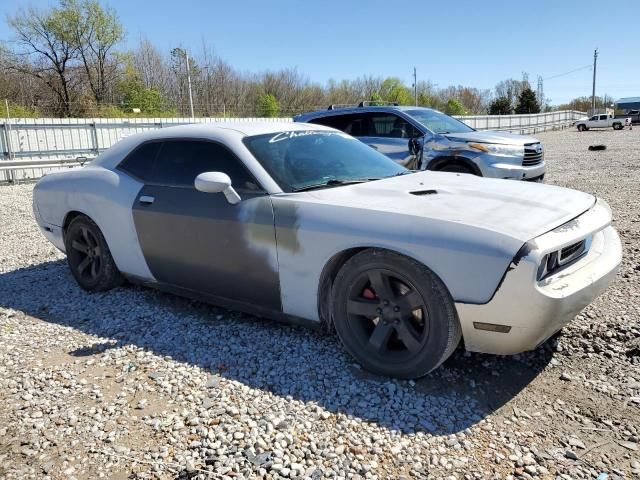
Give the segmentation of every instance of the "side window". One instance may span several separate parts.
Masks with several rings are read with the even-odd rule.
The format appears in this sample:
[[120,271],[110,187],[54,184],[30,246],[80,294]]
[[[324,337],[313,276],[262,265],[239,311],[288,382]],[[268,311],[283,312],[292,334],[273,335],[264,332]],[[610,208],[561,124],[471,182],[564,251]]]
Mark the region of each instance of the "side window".
[[369,136],[392,138],[412,138],[420,135],[413,126],[401,117],[391,114],[372,114],[371,117],[372,132]]
[[600,115],[600,120],[607,120],[608,116],[607,118],[607,115]]
[[258,184],[239,159],[223,146],[209,141],[187,140],[165,140],[156,160],[150,183],[172,186],[185,187],[193,187],[195,178],[201,173],[209,171],[218,171],[226,173],[230,178],[234,187],[238,190],[260,191]]
[[598,120],[598,116],[593,116],[588,120],[593,121],[594,121]]
[[368,136],[369,132],[369,127],[366,116],[359,114],[348,114],[344,115],[338,115],[318,118],[310,121],[312,123],[323,125],[335,128],[355,137],[362,136]]
[[141,145],[133,151],[118,165],[118,169],[122,170],[143,181],[147,181],[150,180],[155,159],[162,145],[162,142],[152,142]]

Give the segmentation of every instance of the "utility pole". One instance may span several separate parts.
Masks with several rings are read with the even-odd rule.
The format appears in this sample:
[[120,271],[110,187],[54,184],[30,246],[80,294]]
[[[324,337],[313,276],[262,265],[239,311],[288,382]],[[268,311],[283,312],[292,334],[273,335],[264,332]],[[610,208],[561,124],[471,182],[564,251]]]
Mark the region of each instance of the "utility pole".
[[596,106],[595,96],[596,82],[596,71],[598,52],[598,51],[597,47],[594,51],[593,75],[592,99],[592,110],[591,115],[595,114]]
[[414,67],[413,72],[414,81],[413,85],[414,89],[414,96],[415,106],[418,106],[417,87],[417,74],[416,67]]
[[190,70],[189,56],[186,50],[177,47],[172,50],[171,53],[176,56],[180,55],[184,55],[186,62],[187,77],[188,83],[188,88],[190,108],[191,118],[194,119],[194,110],[193,103],[192,88]]
[[186,66],[187,70],[188,88],[189,95],[190,107],[191,118],[194,119],[194,110],[193,103],[192,90],[191,79],[190,70],[189,57],[187,52],[185,50]]

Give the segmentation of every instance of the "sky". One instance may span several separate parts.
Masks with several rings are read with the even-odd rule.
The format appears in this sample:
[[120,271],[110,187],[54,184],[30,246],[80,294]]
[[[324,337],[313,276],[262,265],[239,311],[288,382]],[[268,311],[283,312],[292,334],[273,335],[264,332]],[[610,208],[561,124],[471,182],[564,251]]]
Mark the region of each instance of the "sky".
[[[165,52],[178,45],[197,55],[205,42],[214,48],[215,53],[239,70],[253,73],[284,68],[295,68],[311,80],[324,84],[329,79],[352,79],[364,75],[399,77],[411,86],[414,66],[419,80],[428,80],[440,87],[458,85],[492,89],[501,79],[521,77],[526,71],[535,90],[538,75],[543,76],[545,96],[554,104],[566,102],[577,96],[591,96],[592,68],[561,75],[593,63],[593,50],[598,48],[596,95],[608,94],[616,98],[640,95],[640,49],[637,22],[640,17],[640,1],[540,0],[534,2],[487,0],[443,2],[438,1],[324,0],[224,0],[100,0],[116,10],[127,34],[124,47],[133,49],[144,36]],[[44,0],[0,0],[0,40],[11,40],[11,34],[5,22],[6,16],[27,5],[46,7],[54,2]]]

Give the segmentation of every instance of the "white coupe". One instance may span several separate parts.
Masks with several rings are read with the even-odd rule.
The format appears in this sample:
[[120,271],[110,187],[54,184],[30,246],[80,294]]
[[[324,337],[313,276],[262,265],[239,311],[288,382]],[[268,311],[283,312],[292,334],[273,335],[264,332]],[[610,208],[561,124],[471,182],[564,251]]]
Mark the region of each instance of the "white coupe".
[[408,171],[383,155],[342,132],[323,126],[299,123],[239,122],[182,126],[156,130],[126,138],[84,167],[45,175],[34,189],[34,215],[44,235],[67,256],[70,270],[80,286],[90,292],[115,288],[125,279],[264,317],[313,323],[336,331],[347,351],[366,368],[380,374],[408,378],[420,377],[442,364],[463,338],[466,350],[508,355],[532,349],[558,331],[610,283],[621,260],[621,246],[607,204],[591,195],[554,186],[478,178],[467,174]]

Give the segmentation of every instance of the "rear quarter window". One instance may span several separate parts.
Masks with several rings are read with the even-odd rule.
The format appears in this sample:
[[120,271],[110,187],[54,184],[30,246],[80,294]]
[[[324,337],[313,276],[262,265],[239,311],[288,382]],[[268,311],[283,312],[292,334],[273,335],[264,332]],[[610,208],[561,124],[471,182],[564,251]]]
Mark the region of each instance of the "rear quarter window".
[[123,171],[142,181],[148,181],[151,177],[153,170],[155,160],[163,142],[158,141],[156,142],[151,142],[140,145],[137,147],[118,165],[118,169]]

